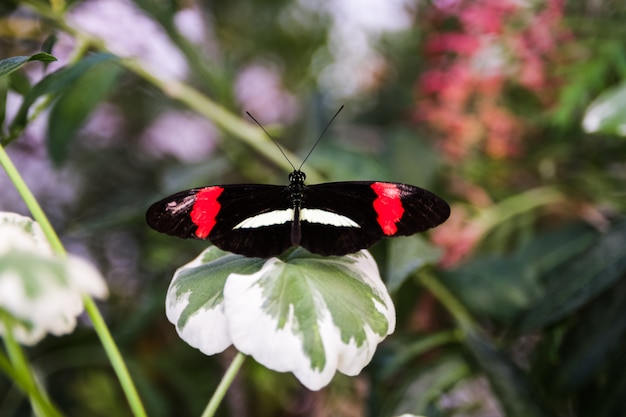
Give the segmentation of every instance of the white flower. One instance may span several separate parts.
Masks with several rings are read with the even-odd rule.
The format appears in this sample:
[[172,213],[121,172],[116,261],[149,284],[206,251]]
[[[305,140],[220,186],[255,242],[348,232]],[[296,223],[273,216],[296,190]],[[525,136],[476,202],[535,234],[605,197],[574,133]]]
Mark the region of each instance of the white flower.
[[168,319],[175,324],[181,338],[207,355],[219,353],[232,344],[241,352],[251,356],[266,367],[281,372],[292,372],[308,389],[317,390],[328,384],[337,371],[350,375],[357,375],[370,361],[378,344],[395,329],[395,309],[373,259],[367,250],[341,257],[324,257],[310,254],[301,248],[279,258],[261,259],[229,254],[212,246],[190,263],[176,271],[166,298],[166,311]]
[[[91,265],[85,261],[70,255],[66,258],[59,258],[54,255],[39,225],[30,219],[13,213],[0,212],[0,310],[8,314],[12,320],[12,331],[16,339],[21,343],[29,345],[37,343],[48,333],[55,335],[70,333],[76,327],[76,318],[84,309],[82,295],[89,294],[102,299],[107,295],[107,287],[99,272]],[[0,335],[6,333],[5,322],[0,322]]]

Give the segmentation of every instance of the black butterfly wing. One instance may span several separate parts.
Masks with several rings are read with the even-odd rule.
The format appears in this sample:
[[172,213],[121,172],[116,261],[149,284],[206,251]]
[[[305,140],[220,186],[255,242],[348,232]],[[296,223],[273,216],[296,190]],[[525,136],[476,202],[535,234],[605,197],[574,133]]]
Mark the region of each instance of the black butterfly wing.
[[323,255],[344,255],[369,247],[384,237],[404,236],[424,231],[442,223],[449,217],[450,209],[446,202],[431,192],[415,186],[398,183],[362,181],[364,182],[340,182],[319,184],[306,187],[302,205],[305,210],[316,209],[341,215],[353,221],[354,225],[339,226],[331,224],[325,224],[322,218],[318,221],[301,221],[301,245],[311,252]]
[[[300,211],[300,245],[311,252],[323,255],[344,255],[369,247],[384,237],[410,235],[437,226],[448,218],[450,209],[446,202],[427,190],[406,184],[382,182],[336,182],[303,187]],[[221,249],[251,257],[268,257],[278,255],[292,246],[293,204],[290,187],[271,185],[241,185],[205,186],[180,192],[153,204],[148,210],[146,216],[148,224],[157,231],[184,238],[208,239]]]
[[146,220],[151,227],[160,232],[183,238],[207,239],[223,250],[252,257],[268,257],[280,254],[291,246],[290,235],[292,222],[279,222],[257,227],[236,227],[245,220],[266,213],[288,210],[291,206],[288,187],[275,185],[239,184],[212,186],[182,191],[153,204],[146,213]]

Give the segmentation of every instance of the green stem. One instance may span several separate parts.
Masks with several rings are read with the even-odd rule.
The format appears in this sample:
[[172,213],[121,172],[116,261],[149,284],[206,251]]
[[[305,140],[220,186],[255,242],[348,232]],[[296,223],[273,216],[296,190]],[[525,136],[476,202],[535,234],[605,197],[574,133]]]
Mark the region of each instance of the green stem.
[[554,187],[547,186],[533,189],[519,193],[507,198],[484,210],[475,218],[475,223],[480,226],[483,231],[489,230],[500,224],[505,222],[513,217],[518,215],[540,207],[556,203],[564,200],[563,194]]
[[9,157],[4,148],[0,144],[0,164],[6,172],[24,201],[33,216],[34,220],[37,221],[55,253],[60,256],[65,256],[66,252],[61,242],[41,207],[33,195]]
[[[158,77],[143,67],[138,61],[131,59],[123,59],[122,62],[125,67],[158,88],[170,97],[184,104],[189,108],[206,117],[222,130],[246,143],[275,164],[287,171],[292,171],[291,166],[280,153],[275,151],[275,146],[260,129],[218,104],[202,93],[185,83],[174,80],[165,80]],[[95,49],[107,51],[106,44],[103,40],[69,26],[64,19],[64,15],[51,10],[46,3],[36,0],[27,0],[26,3],[33,7],[38,13],[54,22],[60,29],[77,38],[92,45]],[[309,167],[307,171],[307,179],[312,182],[321,182],[324,178],[317,172]],[[289,151],[283,149],[288,159],[296,166],[300,166],[301,160]]]
[[[45,111],[49,109],[52,102],[57,98],[55,95],[47,94],[39,99],[36,105],[32,107],[29,113],[26,125],[14,132],[12,131],[10,140],[5,143],[6,145],[19,137],[27,125],[36,119]],[[88,52],[91,46],[90,42],[81,38],[77,38],[76,45],[68,61],[68,66],[75,64]]]
[[400,341],[402,347],[395,356],[387,361],[381,375],[385,379],[390,378],[413,361],[413,359],[425,353],[446,345],[453,343],[458,343],[460,338],[459,332],[455,329],[449,330],[421,336],[417,341],[411,342]]
[[12,324],[7,318],[3,322],[5,330],[3,337],[5,345],[11,364],[7,364],[12,370],[10,374],[13,380],[29,397],[31,404],[36,415],[48,417],[62,417],[62,414],[52,403],[36,381],[32,373],[25,355],[20,345],[16,340],[12,332]]
[[[135,417],[145,417],[146,413],[120,353],[100,313],[91,297],[85,294],[83,298],[87,313],[94,325],[94,329],[98,335],[121,384]],[[62,257],[66,256],[65,249],[42,209],[8,156],[4,148],[0,145],[0,164],[5,170],[26,204],[34,218],[40,226],[56,254]]]
[[[276,152],[276,147],[260,128],[245,121],[240,117],[232,113],[192,87],[182,82],[174,80],[164,80],[156,76],[144,68],[136,60],[126,59],[122,61],[124,66],[157,87],[170,97],[184,104],[191,109],[211,120],[215,125],[233,136],[237,137],[274,163],[287,171],[291,171],[293,169],[287,160],[282,156],[280,152]],[[311,169],[307,169],[307,178],[313,182],[319,182],[323,180],[322,176]],[[301,165],[301,160],[288,150],[283,149],[288,159],[296,166]]]
[[133,413],[137,417],[146,417],[147,415],[127,367],[119,350],[101,314],[92,298],[84,295],[83,300],[86,311],[89,316],[104,348],[121,384]]
[[432,274],[429,272],[423,271],[418,274],[418,278],[422,285],[430,291],[447,309],[457,322],[464,333],[472,332],[474,333],[479,331],[479,327],[469,312],[457,298]]
[[239,352],[234,358],[213,395],[208,404],[201,417],[213,417],[228,389],[242,365],[246,357],[246,356]]
[[10,361],[9,360],[4,354],[0,353],[0,371],[1,371],[11,379],[13,380],[17,380],[18,376],[11,365]]
[[63,0],[50,0],[50,3],[52,8],[55,12],[60,13],[64,11],[65,9],[65,1]]

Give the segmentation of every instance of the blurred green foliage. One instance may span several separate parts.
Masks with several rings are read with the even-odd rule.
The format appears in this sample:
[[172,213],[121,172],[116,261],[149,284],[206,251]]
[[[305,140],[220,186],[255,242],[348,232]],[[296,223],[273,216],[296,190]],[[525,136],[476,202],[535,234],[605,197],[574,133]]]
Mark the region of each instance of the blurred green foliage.
[[[342,73],[347,84],[365,73],[371,75],[348,94],[326,77],[341,59],[342,43],[364,40],[344,16],[312,1],[279,0],[212,2],[135,0],[135,11],[149,15],[171,45],[146,72],[167,79],[156,71],[182,60],[188,83],[227,110],[239,116],[252,109],[285,148],[304,156],[340,101],[347,107],[304,168],[330,180],[377,179],[404,181],[426,187],[449,199],[454,208],[451,220],[432,236],[439,248],[421,238],[382,243],[371,249],[390,282],[398,313],[398,327],[359,378],[336,377],[330,386],[315,394],[302,388],[292,375],[276,374],[248,360],[220,409],[221,415],[252,416],[388,416],[410,413],[430,416],[622,416],[626,394],[626,283],[626,155],[624,95],[626,60],[623,4],[609,1],[567,1],[560,23],[570,34],[556,43],[560,54],[541,54],[543,75],[550,81],[537,91],[511,75],[493,98],[499,112],[480,118],[479,129],[500,117],[515,126],[520,151],[497,155],[477,139],[460,159],[446,154],[452,118],[441,129],[423,115],[421,84],[434,62],[424,44],[442,31],[463,26],[449,16],[441,22],[430,20],[440,2],[406,3],[414,23],[368,39],[375,53]],[[151,202],[179,189],[221,182],[286,182],[286,173],[226,130],[196,132],[193,141],[183,141],[182,132],[194,122],[182,118],[170,131],[154,123],[169,112],[193,112],[175,99],[176,84],[160,84],[128,64],[120,39],[141,47],[129,55],[139,55],[164,41],[133,14],[138,32],[128,33],[113,20],[103,20],[119,38],[97,42],[62,13],[50,10],[46,1],[17,0],[0,4],[0,71],[0,83],[2,143],[23,172],[68,248],[89,255],[108,279],[112,297],[100,306],[129,366],[150,416],[200,415],[233,353],[207,357],[182,342],[164,316],[163,300],[174,269],[196,256],[207,243],[177,240],[149,231],[142,216]],[[53,400],[70,416],[130,416],[124,396],[93,332],[83,328],[63,338],[49,337],[28,352]],[[558,190],[559,199],[520,212],[501,210],[502,202],[546,185]],[[0,416],[30,416],[28,402],[3,374],[0,378]],[[24,211],[9,183],[3,179],[0,210]],[[80,24],[90,3],[129,8],[130,2],[74,2],[68,12]],[[194,13],[205,30],[198,40],[183,34],[194,25],[182,13]],[[464,123],[480,109],[480,93],[462,113]],[[474,16],[496,11],[494,2],[478,1]],[[60,65],[45,73],[48,55],[36,55],[43,50],[61,59]],[[247,70],[261,68],[246,83],[242,81]],[[338,35],[342,26],[353,31],[352,38]],[[477,126],[463,123],[460,137]],[[445,64],[461,56],[446,52]],[[533,25],[534,8],[529,19],[519,25]],[[147,133],[153,125],[162,136]],[[539,39],[529,41],[531,51]]]

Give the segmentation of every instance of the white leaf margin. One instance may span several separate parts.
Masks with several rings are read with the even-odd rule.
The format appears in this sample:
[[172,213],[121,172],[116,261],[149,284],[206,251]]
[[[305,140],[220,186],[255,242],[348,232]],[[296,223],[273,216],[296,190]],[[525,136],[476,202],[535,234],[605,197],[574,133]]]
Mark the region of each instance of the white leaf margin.
[[[206,258],[206,253],[215,250],[212,246],[199,255],[196,259],[180,268],[175,274],[166,297],[166,316],[175,326],[180,337],[191,346],[208,355],[219,353],[232,344],[242,353],[252,356],[256,361],[270,369],[280,372],[292,372],[304,386],[312,390],[321,389],[329,383],[337,371],[353,376],[358,374],[371,360],[379,343],[395,330],[395,308],[388,292],[380,277],[377,265],[369,252],[365,251],[339,258],[325,258],[325,262],[337,260],[360,277],[361,281],[369,287],[378,299],[372,299],[374,308],[385,317],[387,324],[387,334],[378,334],[367,325],[364,326],[365,339],[359,347],[353,338],[346,342],[342,341],[342,329],[338,328],[325,304],[323,297],[318,294],[314,300],[317,312],[322,311],[316,326],[323,346],[325,361],[322,369],[314,369],[311,358],[307,355],[301,332],[307,329],[298,329],[294,320],[294,305],[289,305],[289,316],[286,323],[279,329],[278,319],[266,313],[264,306],[266,301],[260,281],[279,274],[285,263],[276,257],[264,260],[261,268],[249,274],[233,273],[229,274],[224,284],[222,301],[207,308],[200,308],[182,322],[180,317],[189,305],[191,290],[181,293],[177,281],[182,271],[201,266]],[[206,293],[207,298],[221,296],[217,294]]]
[[589,105],[584,114],[582,124],[584,130],[588,133],[594,133],[603,132],[622,136],[626,136],[626,110],[623,108],[626,103],[626,83],[623,83],[604,92]]
[[[88,262],[72,255],[63,258],[55,256],[40,226],[30,218],[9,212],[0,212],[0,309],[9,314],[14,319],[11,329],[17,341],[26,345],[35,345],[49,333],[58,336],[72,332],[76,328],[77,317],[84,309],[83,296],[88,294],[97,298],[105,298],[109,293],[104,279],[96,268]],[[5,323],[0,323],[0,336],[6,333]]]

